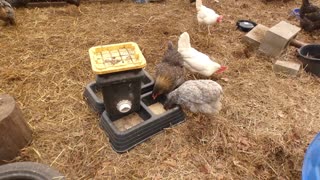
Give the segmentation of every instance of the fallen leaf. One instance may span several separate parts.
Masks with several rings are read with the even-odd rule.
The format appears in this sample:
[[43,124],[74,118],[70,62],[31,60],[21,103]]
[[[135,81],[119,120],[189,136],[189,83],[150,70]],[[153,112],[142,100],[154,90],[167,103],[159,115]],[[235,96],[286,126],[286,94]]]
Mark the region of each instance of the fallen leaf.
[[200,171],[201,172],[206,174],[210,174],[211,170],[211,166],[207,164],[202,164],[204,165],[201,165],[199,169]]
[[233,164],[237,166],[239,165],[240,161],[234,160],[233,159]]
[[227,78],[222,77],[221,80],[225,81],[223,82],[228,82],[230,80]]
[[84,131],[80,131],[82,132],[75,132],[71,133],[71,136],[75,137],[79,137],[84,135]]
[[216,165],[216,169],[221,170],[219,169],[224,169],[225,166],[221,163],[219,163]]
[[220,174],[218,174],[216,178],[218,179],[216,180],[220,180],[224,179],[224,175]]
[[248,140],[246,139],[248,138],[242,138],[244,137],[240,138],[239,142],[244,145],[246,146],[250,146],[250,144]]
[[282,118],[284,117],[284,115],[282,111],[279,111],[278,114],[279,117]]
[[171,159],[170,160],[166,160],[165,159],[164,164],[174,167],[178,166],[177,165],[177,162],[175,160]]

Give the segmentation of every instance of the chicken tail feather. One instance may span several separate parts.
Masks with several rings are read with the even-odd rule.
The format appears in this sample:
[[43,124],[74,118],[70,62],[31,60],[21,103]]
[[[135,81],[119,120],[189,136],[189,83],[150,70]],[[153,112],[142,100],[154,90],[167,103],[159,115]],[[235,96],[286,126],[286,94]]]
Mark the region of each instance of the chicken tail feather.
[[202,0],[196,0],[196,9],[199,11],[202,5]]
[[180,35],[178,42],[178,48],[191,48],[190,39],[189,34],[186,32],[184,32],[184,33]]

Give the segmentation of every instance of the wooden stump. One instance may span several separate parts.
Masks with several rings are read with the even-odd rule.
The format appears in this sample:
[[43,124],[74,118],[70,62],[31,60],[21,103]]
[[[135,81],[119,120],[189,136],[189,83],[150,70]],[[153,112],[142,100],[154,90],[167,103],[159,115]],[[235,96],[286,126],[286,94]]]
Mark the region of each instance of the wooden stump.
[[4,160],[11,160],[16,157],[22,148],[29,144],[32,138],[32,132],[28,125],[24,120],[22,113],[20,109],[17,105],[13,97],[7,94],[1,94],[0,97],[0,163]]

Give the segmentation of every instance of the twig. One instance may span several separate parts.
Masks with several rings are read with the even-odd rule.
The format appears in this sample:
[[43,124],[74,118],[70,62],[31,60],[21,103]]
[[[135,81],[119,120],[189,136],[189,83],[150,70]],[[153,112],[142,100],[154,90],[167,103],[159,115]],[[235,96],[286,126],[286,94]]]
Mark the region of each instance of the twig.
[[52,166],[61,155],[65,150],[64,148],[59,154],[50,165],[50,168]]

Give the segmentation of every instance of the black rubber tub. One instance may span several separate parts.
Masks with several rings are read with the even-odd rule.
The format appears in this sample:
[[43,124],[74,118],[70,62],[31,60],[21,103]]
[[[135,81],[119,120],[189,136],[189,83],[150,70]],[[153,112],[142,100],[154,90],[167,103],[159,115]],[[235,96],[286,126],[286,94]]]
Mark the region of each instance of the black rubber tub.
[[302,46],[298,51],[300,61],[303,63],[303,66],[306,72],[309,72],[316,75],[316,76],[320,77],[320,44],[307,44],[309,45]]
[[65,176],[61,174],[56,170],[52,168],[47,165],[34,162],[14,162],[16,163],[12,163],[0,166],[0,180],[66,180]]

